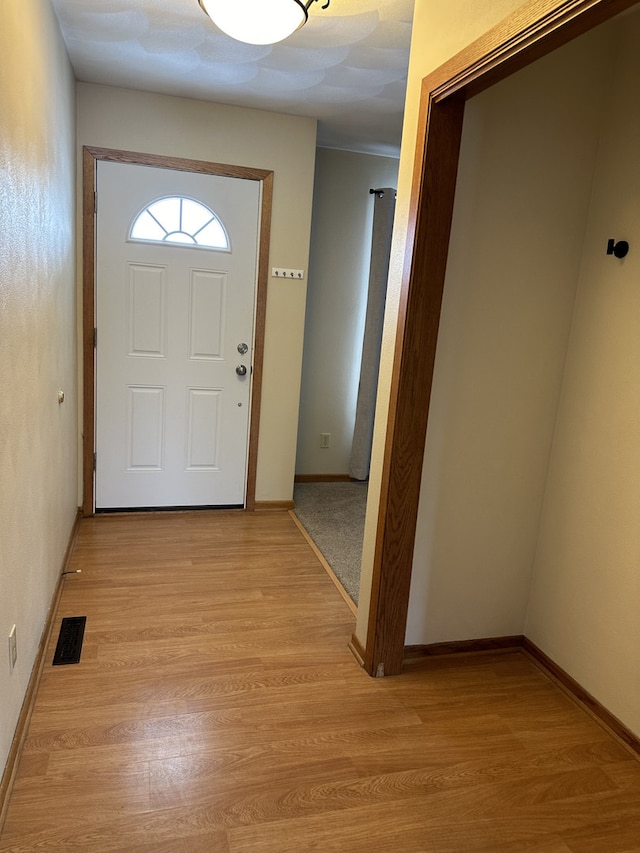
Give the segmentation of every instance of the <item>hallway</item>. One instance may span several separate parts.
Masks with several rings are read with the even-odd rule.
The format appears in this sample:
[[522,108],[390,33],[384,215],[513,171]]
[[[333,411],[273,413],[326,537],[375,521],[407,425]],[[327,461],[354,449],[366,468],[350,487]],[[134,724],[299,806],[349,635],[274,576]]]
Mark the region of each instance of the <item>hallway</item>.
[[[99,516],[83,520],[70,567],[83,573],[67,577],[0,847],[2,853],[53,851],[68,853],[345,853],[512,853],[528,850],[544,853],[629,853],[640,848],[640,762],[552,684],[523,653],[434,658],[410,664],[402,677],[373,680],[359,669],[347,646],[354,626],[352,614],[287,513],[200,513]],[[51,667],[61,617],[88,616],[81,664]]]

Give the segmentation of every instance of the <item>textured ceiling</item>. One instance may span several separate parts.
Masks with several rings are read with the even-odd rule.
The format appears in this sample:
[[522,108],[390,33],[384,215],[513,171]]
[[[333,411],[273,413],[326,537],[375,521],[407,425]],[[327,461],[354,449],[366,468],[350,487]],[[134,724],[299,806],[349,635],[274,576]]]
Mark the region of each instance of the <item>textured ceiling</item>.
[[399,150],[414,0],[332,0],[328,10],[321,9],[321,1],[310,6],[308,23],[284,42],[270,46],[253,46],[235,41],[219,31],[199,7],[197,0],[52,0],[78,80],[319,118],[318,145],[396,156]]

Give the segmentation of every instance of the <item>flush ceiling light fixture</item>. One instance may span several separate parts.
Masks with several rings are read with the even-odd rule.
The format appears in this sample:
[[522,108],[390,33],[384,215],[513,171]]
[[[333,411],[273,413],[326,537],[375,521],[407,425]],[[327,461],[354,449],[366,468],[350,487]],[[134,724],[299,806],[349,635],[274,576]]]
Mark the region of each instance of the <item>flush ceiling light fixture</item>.
[[[252,44],[272,44],[285,39],[305,24],[308,18],[308,9],[316,0],[197,0],[203,10],[222,31],[236,40]],[[329,6],[330,0],[326,0],[323,10]]]

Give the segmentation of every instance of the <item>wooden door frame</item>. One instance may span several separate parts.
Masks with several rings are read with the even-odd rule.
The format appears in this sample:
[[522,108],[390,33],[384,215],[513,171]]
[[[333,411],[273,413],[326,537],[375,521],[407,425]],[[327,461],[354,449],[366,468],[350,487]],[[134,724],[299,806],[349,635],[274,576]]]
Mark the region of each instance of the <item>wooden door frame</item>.
[[465,101],[636,4],[638,0],[531,0],[424,79],[422,83],[419,117],[390,395],[375,548],[369,616],[364,646],[354,636],[352,644],[370,675],[397,675],[402,668],[418,506],[441,305],[443,295]]
[[83,279],[83,496],[82,511],[85,516],[95,514],[95,478],[94,463],[95,441],[95,346],[94,332],[96,320],[95,309],[95,264],[96,224],[95,203],[97,164],[99,160],[151,166],[167,169],[259,181],[262,189],[258,249],[253,370],[245,507],[249,511],[254,511],[256,506],[255,495],[263,368],[269,251],[273,186],[273,171],[218,163],[88,146],[83,146],[83,185],[82,219]]

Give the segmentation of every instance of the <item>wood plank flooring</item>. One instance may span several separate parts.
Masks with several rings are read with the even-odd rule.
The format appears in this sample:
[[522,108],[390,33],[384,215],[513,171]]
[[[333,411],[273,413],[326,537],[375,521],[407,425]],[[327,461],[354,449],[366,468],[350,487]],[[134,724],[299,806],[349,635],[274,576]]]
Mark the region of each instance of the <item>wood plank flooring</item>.
[[70,567],[83,571],[66,579],[58,616],[88,616],[81,664],[51,667],[57,632],[55,628],[0,846],[1,853],[311,853],[519,853],[629,853],[640,850],[640,762],[552,684],[523,654],[436,658],[413,663],[401,677],[373,680],[358,668],[346,645],[354,628],[352,614],[287,513],[200,513],[101,516],[83,521]]

